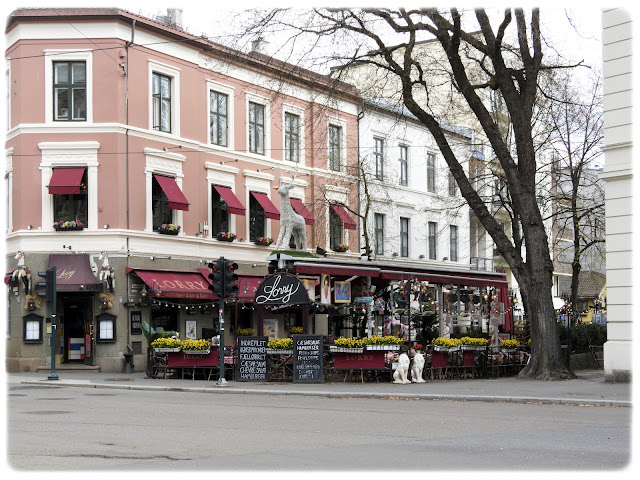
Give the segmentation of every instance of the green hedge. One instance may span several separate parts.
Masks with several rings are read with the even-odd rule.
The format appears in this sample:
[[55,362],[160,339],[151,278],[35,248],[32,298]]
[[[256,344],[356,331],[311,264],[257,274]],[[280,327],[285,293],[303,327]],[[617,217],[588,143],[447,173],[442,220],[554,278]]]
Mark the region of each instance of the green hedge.
[[561,344],[570,346],[572,352],[585,352],[589,350],[589,345],[603,346],[607,339],[607,334],[606,325],[600,324],[579,324],[568,328],[564,325],[559,325],[560,340]]

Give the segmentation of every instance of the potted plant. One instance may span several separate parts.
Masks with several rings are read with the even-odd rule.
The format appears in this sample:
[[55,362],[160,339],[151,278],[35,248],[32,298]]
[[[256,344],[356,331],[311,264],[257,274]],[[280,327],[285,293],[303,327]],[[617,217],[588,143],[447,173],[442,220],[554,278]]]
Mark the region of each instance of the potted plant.
[[84,224],[80,221],[66,221],[62,222],[53,222],[53,228],[57,231],[76,231],[84,229]]
[[349,248],[347,244],[340,244],[336,246],[332,249],[336,252],[341,253],[348,251]]
[[341,337],[334,341],[334,345],[330,345],[330,351],[336,353],[362,353],[364,349],[364,344],[365,340],[363,339],[345,338]]
[[187,354],[195,354],[206,355],[210,353],[211,349],[211,344],[206,340],[202,339],[198,340],[186,339],[181,342],[182,351]]
[[266,353],[269,354],[290,355],[293,354],[293,340],[290,338],[284,338],[282,339],[270,339],[267,344]]
[[237,332],[237,335],[240,336],[253,336],[254,334],[254,329],[252,328],[239,328]]
[[273,242],[271,238],[267,237],[259,237],[254,242],[256,245],[267,246],[271,245]]
[[180,231],[181,227],[173,224],[163,224],[158,228],[157,232],[161,234],[172,235],[177,235]]
[[474,338],[466,336],[460,339],[462,344],[461,346],[462,350],[469,350],[473,351],[478,350],[484,350],[488,344],[488,340],[484,338]]
[[515,352],[518,346],[520,345],[518,340],[514,339],[510,339],[512,340],[504,340],[502,343],[502,351],[507,353],[511,353]]
[[367,350],[386,350],[388,351],[393,350],[395,351],[400,349],[400,345],[403,343],[403,339],[401,338],[389,335],[390,336],[372,336],[363,340]]
[[432,343],[435,351],[455,351],[459,349],[462,344],[461,339],[450,339],[442,337],[437,337],[439,338],[434,339]]
[[293,334],[302,334],[303,332],[303,327],[299,326],[291,326],[289,329],[290,333]]
[[216,235],[216,239],[220,241],[233,242],[237,237],[237,235],[231,232],[220,232]]
[[153,341],[151,345],[156,352],[160,353],[179,352],[181,349],[182,342],[178,339],[166,337],[161,337]]

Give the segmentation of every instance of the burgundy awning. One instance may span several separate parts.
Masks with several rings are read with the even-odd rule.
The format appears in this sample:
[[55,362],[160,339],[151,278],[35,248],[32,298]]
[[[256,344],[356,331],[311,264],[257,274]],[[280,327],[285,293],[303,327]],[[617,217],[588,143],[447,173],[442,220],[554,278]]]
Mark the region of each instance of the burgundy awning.
[[307,209],[301,200],[293,198],[291,197],[290,202],[294,210],[305,219],[305,225],[315,225],[315,219]]
[[323,273],[332,275],[347,276],[378,277],[380,273],[380,269],[376,268],[362,267],[346,265],[340,265],[320,263],[302,262],[296,262],[295,264],[296,274],[321,274]]
[[347,229],[353,230],[357,229],[357,225],[351,218],[345,210],[343,206],[339,205],[332,205],[333,210],[335,211],[344,223],[344,228]]
[[170,209],[188,211],[189,207],[189,203],[180,188],[177,184],[174,178],[155,174],[153,176],[158,182],[168,199],[168,205]]
[[490,277],[485,278],[478,276],[469,277],[465,276],[440,274],[438,273],[425,273],[389,270],[380,270],[380,278],[388,280],[401,280],[416,279],[420,281],[426,281],[438,284],[445,284],[449,283],[454,285],[477,286],[499,286],[506,285],[507,281],[505,277],[502,278]]
[[5,277],[4,278],[4,282],[5,284],[9,284],[13,275],[13,273],[15,270],[15,269],[6,273]]
[[267,218],[276,220],[280,220],[280,214],[275,206],[268,197],[267,194],[256,192],[251,192],[251,195],[257,200],[264,210],[266,219]]
[[175,271],[153,270],[143,270],[135,269],[134,272],[148,285],[151,296],[157,298],[176,298],[201,299],[214,300],[213,294],[209,288],[209,282],[202,272]]
[[82,179],[86,168],[54,168],[52,175],[51,180],[48,186],[50,194],[79,194],[81,191],[81,187]]
[[256,291],[261,284],[265,277],[263,276],[258,277],[248,276],[239,276],[238,280],[236,281],[236,285],[239,287],[238,294],[239,299],[245,302],[253,302],[255,298]]
[[48,269],[56,265],[56,292],[98,292],[102,291],[102,284],[94,275],[91,269],[89,255],[85,254],[51,254],[49,257]]
[[245,208],[238,199],[233,192],[230,187],[214,185],[215,190],[219,193],[222,199],[227,205],[228,212],[232,214],[245,216]]

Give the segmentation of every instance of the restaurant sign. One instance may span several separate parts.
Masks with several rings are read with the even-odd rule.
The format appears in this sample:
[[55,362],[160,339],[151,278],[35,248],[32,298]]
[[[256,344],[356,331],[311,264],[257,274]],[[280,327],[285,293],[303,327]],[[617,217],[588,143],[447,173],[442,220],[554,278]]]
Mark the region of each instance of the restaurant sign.
[[257,290],[254,303],[258,305],[293,305],[306,304],[310,303],[307,291],[303,283],[294,275],[287,273],[277,273],[267,276]]

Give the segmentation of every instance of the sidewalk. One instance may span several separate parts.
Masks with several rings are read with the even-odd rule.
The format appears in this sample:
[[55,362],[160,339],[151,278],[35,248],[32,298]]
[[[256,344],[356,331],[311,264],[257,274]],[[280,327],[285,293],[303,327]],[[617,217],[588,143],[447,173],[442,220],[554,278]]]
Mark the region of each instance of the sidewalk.
[[428,400],[444,400],[542,403],[631,407],[632,384],[604,383],[604,370],[579,370],[575,372],[578,378],[564,381],[540,381],[506,377],[495,379],[435,380],[420,384],[395,384],[388,382],[338,382],[315,384],[306,384],[227,381],[227,386],[218,386],[216,380],[148,379],[143,371],[130,374],[56,370],[59,380],[48,380],[49,372],[6,373],[7,386],[23,384],[60,387],[107,388],[139,390],[204,392],[219,394],[308,395],[335,397],[404,398],[418,398]]

